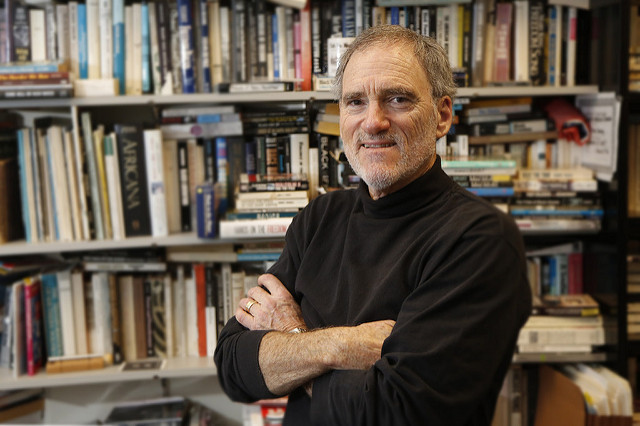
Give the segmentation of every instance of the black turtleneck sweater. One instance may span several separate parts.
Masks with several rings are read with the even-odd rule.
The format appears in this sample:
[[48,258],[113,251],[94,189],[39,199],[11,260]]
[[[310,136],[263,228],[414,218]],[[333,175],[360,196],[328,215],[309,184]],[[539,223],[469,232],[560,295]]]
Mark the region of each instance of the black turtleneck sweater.
[[[284,283],[300,304],[308,328],[352,325],[391,318],[397,322],[383,346],[381,359],[369,370],[334,370],[314,380],[312,399],[300,389],[289,396],[285,425],[490,425],[498,392],[511,360],[518,332],[530,312],[531,304],[522,239],[513,221],[490,204],[458,186],[443,172],[438,158],[431,170],[401,190],[375,201],[370,198],[366,185],[362,184],[357,190],[332,192],[314,199],[294,220],[287,233],[285,250],[270,271]],[[215,359],[221,384],[231,399],[246,402],[274,396],[266,388],[258,363],[258,348],[265,331],[248,331],[232,318],[220,333]]]

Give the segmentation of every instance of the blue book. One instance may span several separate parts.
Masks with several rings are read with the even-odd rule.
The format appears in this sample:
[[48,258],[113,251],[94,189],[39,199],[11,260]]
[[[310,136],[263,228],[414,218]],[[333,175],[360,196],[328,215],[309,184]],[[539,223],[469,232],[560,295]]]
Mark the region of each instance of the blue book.
[[277,261],[279,258],[281,253],[277,252],[271,253],[267,252],[263,253],[237,253],[237,262],[252,262],[273,261]]
[[222,121],[222,115],[220,114],[202,114],[204,115],[200,115],[196,116],[196,122],[199,123],[218,123]]
[[88,79],[88,49],[87,26],[87,22],[86,5],[82,3],[78,3],[77,11],[78,23],[78,47],[79,77],[81,79]]
[[42,301],[44,312],[45,338],[48,357],[64,355],[62,337],[61,319],[57,278],[55,273],[42,274]]
[[191,0],[178,0],[178,17],[179,35],[180,55],[182,78],[182,87],[183,93],[195,93],[195,71],[194,52],[193,29],[191,6]]
[[126,90],[125,85],[126,84],[125,77],[125,35],[124,12],[124,0],[113,0],[112,9],[113,7],[113,77],[118,79],[119,94],[125,94]]
[[216,222],[215,207],[214,184],[207,182],[196,186],[196,206],[197,228],[197,234],[198,238],[216,238]]
[[585,218],[603,217],[603,209],[556,209],[558,210],[550,209],[510,209],[510,214],[517,216],[545,216],[549,215],[558,216],[581,216]]
[[356,35],[355,0],[342,0],[342,37],[355,37]]
[[0,74],[13,74],[36,73],[61,72],[67,69],[65,63],[54,61],[46,61],[44,62],[14,63],[8,63],[0,64]]
[[274,72],[274,79],[277,80],[281,77],[280,62],[279,44],[278,31],[278,22],[277,15],[274,13],[272,16],[272,44]]
[[222,217],[226,212],[228,208],[228,203],[227,194],[228,186],[227,167],[228,163],[227,144],[227,138],[223,137],[217,137],[215,141],[216,167],[217,173],[215,181],[219,186],[219,196],[218,217]]
[[142,20],[141,25],[142,47],[142,93],[151,93],[152,89],[151,63],[150,52],[150,32],[149,25],[148,4],[144,1],[141,5],[141,10]]
[[202,50],[199,55],[202,66],[202,90],[204,93],[208,93],[212,92],[210,62],[209,39],[208,10],[208,0],[199,0],[196,6],[199,7],[200,29],[200,34]]
[[466,187],[467,190],[473,193],[478,196],[483,197],[508,196],[514,196],[514,187],[475,187],[477,188]]
[[391,17],[390,22],[391,25],[399,25],[400,23],[400,8],[398,7],[391,7],[390,10]]
[[23,133],[21,130],[17,130],[18,146],[18,153],[19,173],[20,181],[21,201],[23,222],[25,233],[25,238],[26,242],[33,242],[33,238],[31,232],[29,213],[35,207],[29,205],[27,185],[27,171],[26,162],[32,160],[26,157],[24,144],[29,142],[24,140]]

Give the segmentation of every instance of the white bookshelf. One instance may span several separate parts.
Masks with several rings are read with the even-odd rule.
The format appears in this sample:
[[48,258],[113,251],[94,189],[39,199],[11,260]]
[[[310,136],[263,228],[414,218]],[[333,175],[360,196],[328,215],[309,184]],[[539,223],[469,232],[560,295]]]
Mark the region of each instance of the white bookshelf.
[[24,375],[16,378],[9,369],[0,369],[0,390],[12,390],[30,388],[44,388],[66,386],[73,386],[89,384],[105,384],[144,380],[196,377],[216,376],[217,372],[212,357],[188,357],[186,358],[177,358],[165,359],[162,366],[158,369],[135,371],[122,371],[123,364],[108,367],[101,369],[65,373],[47,374],[44,370],[32,376]]

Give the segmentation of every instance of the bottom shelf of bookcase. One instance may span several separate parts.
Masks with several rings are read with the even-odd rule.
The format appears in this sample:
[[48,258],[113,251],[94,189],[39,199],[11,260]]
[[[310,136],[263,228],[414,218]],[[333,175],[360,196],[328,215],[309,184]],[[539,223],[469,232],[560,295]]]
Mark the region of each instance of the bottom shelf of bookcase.
[[189,357],[187,358],[174,358],[165,360],[160,368],[147,370],[123,371],[123,365],[116,365],[101,369],[55,374],[47,374],[43,371],[33,376],[24,375],[16,378],[9,369],[0,369],[0,390],[12,390],[30,388],[42,388],[90,384],[110,383],[142,380],[214,376],[218,373],[211,357]]

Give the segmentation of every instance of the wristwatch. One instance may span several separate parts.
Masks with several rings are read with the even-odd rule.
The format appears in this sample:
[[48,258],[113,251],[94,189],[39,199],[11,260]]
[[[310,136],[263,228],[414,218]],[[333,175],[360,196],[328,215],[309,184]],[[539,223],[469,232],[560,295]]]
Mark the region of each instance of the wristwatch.
[[304,333],[308,331],[307,329],[299,327],[296,327],[289,332],[292,333]]

